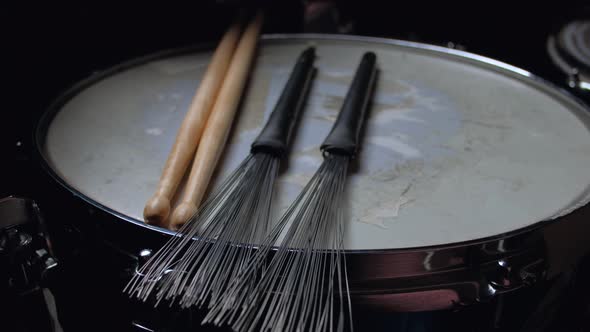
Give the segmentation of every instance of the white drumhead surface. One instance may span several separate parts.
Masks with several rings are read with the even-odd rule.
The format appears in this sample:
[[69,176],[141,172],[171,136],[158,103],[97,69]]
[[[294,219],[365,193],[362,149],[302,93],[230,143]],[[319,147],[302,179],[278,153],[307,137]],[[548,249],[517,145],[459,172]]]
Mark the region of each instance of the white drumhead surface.
[[[578,104],[538,82],[510,70],[475,60],[466,54],[440,52],[423,46],[372,41],[311,38],[268,39],[261,42],[255,69],[232,133],[215,184],[249,154],[249,147],[272,109],[298,55],[308,44],[316,45],[318,72],[294,142],[286,171],[280,176],[277,215],[288,206],[322,162],[319,146],[329,131],[363,52],[376,51],[380,71],[376,93],[365,132],[363,149],[357,160],[359,166],[349,178],[347,203],[342,208],[347,210],[348,221],[345,246],[349,249],[383,249],[438,245],[489,237],[515,230],[558,215],[587,201],[590,179],[590,136],[588,115]],[[144,204],[154,191],[174,138],[210,57],[211,53],[196,53],[150,62],[112,75],[83,90],[64,105],[49,125],[44,151],[51,168],[71,186],[89,198],[128,217],[141,220]]]

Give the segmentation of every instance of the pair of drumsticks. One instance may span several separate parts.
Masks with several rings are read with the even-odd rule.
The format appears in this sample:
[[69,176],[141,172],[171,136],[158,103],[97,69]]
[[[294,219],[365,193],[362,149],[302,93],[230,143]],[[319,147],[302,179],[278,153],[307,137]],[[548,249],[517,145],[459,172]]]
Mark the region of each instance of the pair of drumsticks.
[[[263,14],[259,12],[246,27],[242,35],[241,22],[234,23],[227,31],[216,49],[179,130],[175,141],[164,168],[155,193],[147,203],[144,209],[144,220],[148,223],[176,230],[195,214],[201,202],[227,139],[232,122],[252,64],[263,20]],[[183,193],[175,209],[171,211],[171,201],[193,156],[193,164]]]

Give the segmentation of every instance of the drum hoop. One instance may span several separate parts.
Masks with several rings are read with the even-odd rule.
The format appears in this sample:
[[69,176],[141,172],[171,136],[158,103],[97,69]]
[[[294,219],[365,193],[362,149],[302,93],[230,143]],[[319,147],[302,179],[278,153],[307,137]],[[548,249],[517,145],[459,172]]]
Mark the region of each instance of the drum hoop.
[[[51,166],[43,152],[44,141],[50,124],[54,117],[65,104],[86,88],[102,80],[125,70],[167,57],[187,55],[199,51],[208,51],[213,50],[215,45],[211,43],[205,43],[164,50],[129,60],[105,70],[96,72],[89,77],[73,85],[55,99],[37,121],[33,131],[34,154],[46,172],[60,185],[68,190],[71,194],[89,204],[118,218],[144,228],[171,236],[176,232],[150,225],[116,211],[88,197],[66,182]],[[587,105],[578,98],[566,90],[530,72],[494,59],[468,52],[434,45],[387,38],[347,35],[313,34],[267,34],[261,36],[261,40],[268,43],[295,40],[305,41],[311,39],[319,40],[336,41],[364,42],[374,44],[391,45],[465,60],[469,63],[504,74],[511,74],[512,78],[531,83],[559,101],[563,101],[585,111],[583,116],[589,116],[590,111]],[[448,250],[497,242],[510,238],[526,235],[554,223],[568,219],[574,211],[589,210],[590,205],[586,200],[568,209],[556,216],[536,222],[528,226],[507,232],[472,240],[427,246],[401,248],[345,250],[346,254],[379,254],[383,255],[401,253]]]

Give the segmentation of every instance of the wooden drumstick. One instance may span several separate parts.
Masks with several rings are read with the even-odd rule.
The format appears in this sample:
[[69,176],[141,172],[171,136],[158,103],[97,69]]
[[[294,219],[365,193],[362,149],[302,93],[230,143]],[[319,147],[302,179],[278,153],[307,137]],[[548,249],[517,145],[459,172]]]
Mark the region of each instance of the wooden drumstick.
[[219,90],[231,62],[232,56],[240,39],[241,27],[240,22],[236,22],[227,30],[212,57],[187,113],[176,136],[176,140],[168,157],[155,193],[146,204],[144,211],[144,219],[147,223],[165,226],[171,207],[171,201],[184,174],[187,169],[196,149]]
[[180,203],[174,210],[169,220],[171,229],[177,229],[191,217],[195,214],[209,183],[216,165],[222,152],[245,85],[254,56],[257,42],[263,20],[262,14],[258,13],[253,21],[248,25],[241,38],[208,121],[199,146],[197,150],[190,174]]

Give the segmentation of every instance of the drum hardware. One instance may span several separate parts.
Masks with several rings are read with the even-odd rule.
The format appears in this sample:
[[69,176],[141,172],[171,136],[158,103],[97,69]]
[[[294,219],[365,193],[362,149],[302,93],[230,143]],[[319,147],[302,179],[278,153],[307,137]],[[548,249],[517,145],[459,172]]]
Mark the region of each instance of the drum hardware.
[[578,90],[584,92],[590,91],[590,21],[574,21],[565,25],[556,33],[548,38],[547,43],[547,50],[552,61],[566,76],[566,83],[569,88]]
[[[51,245],[42,216],[36,203],[29,199],[11,196],[0,200],[0,291],[8,295],[1,298],[0,305],[9,308],[3,326],[10,329],[11,323],[15,330],[22,328],[28,330],[53,330],[54,325],[50,307],[46,288],[52,283],[58,264],[51,251]],[[33,321],[28,320],[25,315],[34,310],[39,316]]]
[[570,88],[577,88],[590,91],[590,82],[585,81],[580,78],[580,73],[578,68],[573,67],[568,77],[567,83]]
[[[466,257],[463,261],[443,251],[429,251],[421,258],[417,257],[402,261],[394,260],[372,261],[369,257],[347,257],[348,270],[353,272],[364,267],[359,261],[368,260],[370,265],[397,266],[409,265],[415,261],[420,264],[407,271],[398,270],[397,275],[408,274],[403,277],[393,277],[394,270],[387,270],[364,281],[354,272],[351,277],[352,300],[365,306],[395,311],[419,311],[422,303],[428,299],[431,309],[451,309],[455,310],[478,303],[488,303],[499,295],[534,285],[534,281],[544,280],[547,268],[543,238],[538,233],[506,238],[493,243],[488,243],[467,253],[460,255]],[[388,302],[376,300],[380,293]],[[423,299],[421,301],[412,302],[411,297]]]
[[516,290],[522,287],[534,285],[533,284],[538,280],[542,279],[546,272],[546,264],[544,259],[539,259],[533,262],[526,262],[520,267],[509,259],[503,259],[496,262],[500,268],[496,269],[488,279],[485,286],[480,288],[485,292],[476,299],[478,301],[484,301],[496,295]]
[[[415,276],[380,282],[372,281],[365,284],[357,283],[350,284],[353,290],[351,296],[353,301],[367,306],[405,312],[418,311],[420,307],[408,300],[410,294],[417,298],[429,299],[434,309],[451,309],[455,310],[478,303],[488,303],[500,295],[533,285],[533,281],[541,280],[544,275],[545,263],[543,259],[539,259],[531,264],[531,257],[523,256],[511,260],[505,259],[489,263],[478,269],[464,269],[452,272],[446,272],[444,277],[437,279],[430,275],[426,276]],[[371,304],[366,300],[373,300],[377,294],[387,294],[388,302],[385,307],[381,303]]]
[[153,251],[150,249],[143,249],[139,252],[138,257],[139,259],[138,266],[143,266],[149,259],[152,255]]
[[8,266],[8,273],[5,277],[9,286],[19,292],[28,292],[33,291],[49,280],[52,273],[58,266],[57,262],[51,253],[51,247],[39,209],[35,202],[23,198],[9,197],[0,199],[0,221],[2,225],[0,232],[0,255],[3,266]]
[[496,267],[491,269],[486,278],[480,286],[482,291],[476,301],[486,301],[495,296],[501,294],[516,290],[524,287],[533,285],[535,282],[544,278],[547,270],[547,263],[544,256],[544,251],[536,252],[521,253],[500,259],[493,263]]
[[[135,266],[134,271],[133,273],[129,275],[129,278],[139,277],[143,277],[146,275],[145,274],[141,272],[142,267],[146,265],[146,264],[152,256],[154,252],[150,249],[141,249],[138,254],[137,257],[137,262]],[[165,274],[170,270],[162,272]]]

